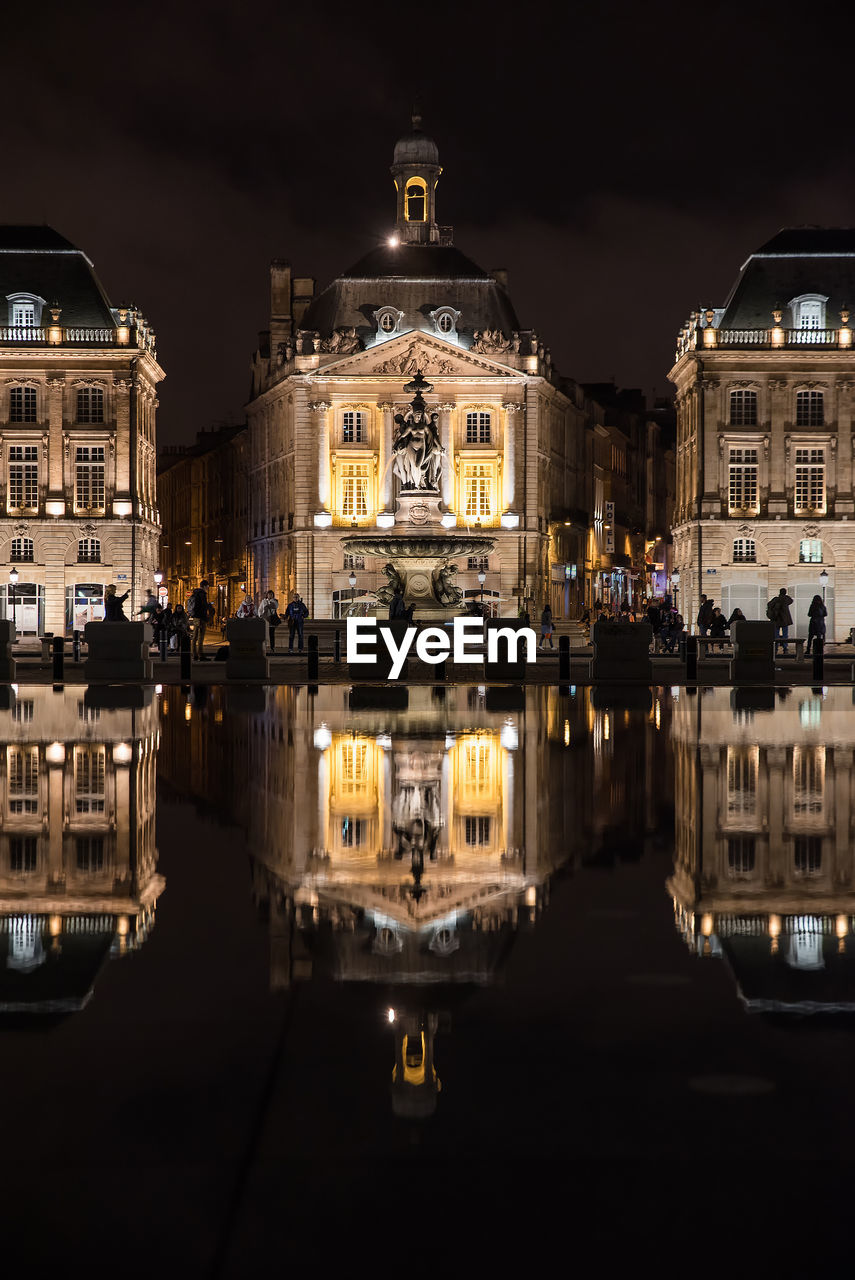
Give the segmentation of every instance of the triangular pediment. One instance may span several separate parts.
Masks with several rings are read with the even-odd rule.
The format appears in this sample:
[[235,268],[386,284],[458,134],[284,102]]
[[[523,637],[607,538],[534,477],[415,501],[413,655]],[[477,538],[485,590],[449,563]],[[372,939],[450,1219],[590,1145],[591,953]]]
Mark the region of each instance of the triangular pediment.
[[411,331],[332,363],[323,365],[317,372],[317,376],[327,377],[348,376],[373,376],[412,377],[420,370],[426,377],[475,378],[493,377],[512,378],[521,374],[482,355],[476,355],[427,334]]

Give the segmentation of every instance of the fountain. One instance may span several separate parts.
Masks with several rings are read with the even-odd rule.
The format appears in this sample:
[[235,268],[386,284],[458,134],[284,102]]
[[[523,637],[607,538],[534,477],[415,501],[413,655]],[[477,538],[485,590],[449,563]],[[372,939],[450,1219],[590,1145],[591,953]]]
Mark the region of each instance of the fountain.
[[454,580],[458,569],[451,561],[464,556],[486,556],[494,547],[494,539],[476,534],[459,534],[446,531],[441,522],[441,477],[445,454],[439,437],[437,412],[428,412],[423,393],[434,390],[419,371],[403,390],[414,395],[409,410],[395,417],[396,431],[392,449],[392,469],[400,484],[395,524],[405,526],[411,531],[346,536],[341,543],[347,553],[388,559],[383,571],[389,581],[375,593],[383,604],[389,605],[399,589],[403,594],[404,606],[415,606],[419,620],[447,619],[462,611],[463,593]]

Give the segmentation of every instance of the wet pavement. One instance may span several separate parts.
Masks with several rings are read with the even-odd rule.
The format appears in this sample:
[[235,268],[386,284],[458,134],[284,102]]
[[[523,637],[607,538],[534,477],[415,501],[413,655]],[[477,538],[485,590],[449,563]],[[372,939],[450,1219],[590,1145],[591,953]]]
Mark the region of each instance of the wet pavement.
[[523,1244],[539,1211],[541,1243],[572,1205],[580,1246],[633,1221],[687,1240],[703,1229],[737,1230],[733,1204],[779,1214],[799,1208],[788,1229],[795,1240],[823,1205],[833,1239],[841,1180],[817,1172],[847,1166],[855,1137],[855,887],[851,833],[855,816],[855,720],[851,690],[412,688],[393,706],[380,689],[175,687],[109,706],[97,691],[21,686],[0,715],[3,760],[0,846],[0,1057],[4,1096],[2,1199],[14,1231],[5,1253],[37,1269],[82,1256],[96,1274],[120,1262],[125,1274],[244,1275],[264,1264],[352,1259],[367,1250],[372,1267],[398,1237],[419,1244],[408,1270],[432,1269],[423,1249],[439,1204],[454,1222],[512,1231],[508,1248]]

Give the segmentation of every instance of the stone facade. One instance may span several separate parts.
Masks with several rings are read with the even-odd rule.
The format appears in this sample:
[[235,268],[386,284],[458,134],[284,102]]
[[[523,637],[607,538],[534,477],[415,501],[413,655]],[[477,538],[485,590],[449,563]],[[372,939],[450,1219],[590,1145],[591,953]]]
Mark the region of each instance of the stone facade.
[[848,303],[855,287],[855,231],[800,229],[783,231],[749,257],[726,306],[693,313],[680,335],[676,362],[669,376],[677,388],[678,436],[675,557],[688,614],[694,621],[703,591],[729,615],[738,605],[748,618],[764,618],[766,601],[783,586],[793,598],[795,634],[807,634],[807,605],[825,589],[829,639],[845,640],[855,622],[855,582],[849,570],[855,558],[855,493],[853,489],[855,370]]
[[[0,330],[0,556],[6,568],[0,591],[0,608],[6,617],[13,603],[18,632],[62,634],[102,615],[104,584],[116,582],[119,593],[130,592],[125,611],[139,607],[157,566],[159,530],[155,477],[157,384],[165,376],[156,359],[154,333],[136,308],[111,308],[86,255],[48,227],[6,227],[0,230],[0,288],[5,299]],[[18,583],[10,589],[8,572],[17,572]]]

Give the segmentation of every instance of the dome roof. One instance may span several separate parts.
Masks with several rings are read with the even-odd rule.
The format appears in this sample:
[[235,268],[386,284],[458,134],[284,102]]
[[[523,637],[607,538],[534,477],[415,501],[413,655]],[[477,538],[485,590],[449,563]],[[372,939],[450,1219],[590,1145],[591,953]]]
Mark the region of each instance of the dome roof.
[[423,133],[420,127],[421,117],[415,114],[412,118],[413,128],[409,133],[401,137],[397,142],[394,149],[393,160],[393,165],[418,165],[422,164],[439,165],[439,154],[437,145],[434,140]]

